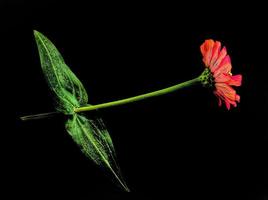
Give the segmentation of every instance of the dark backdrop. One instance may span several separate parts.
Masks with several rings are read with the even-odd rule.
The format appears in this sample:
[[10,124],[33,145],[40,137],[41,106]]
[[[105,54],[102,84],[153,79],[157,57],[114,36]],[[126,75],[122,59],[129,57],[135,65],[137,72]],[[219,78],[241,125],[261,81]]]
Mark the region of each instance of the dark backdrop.
[[[203,198],[208,199],[257,199],[266,198],[264,191],[264,170],[263,161],[264,141],[267,142],[267,81],[261,77],[267,70],[266,57],[261,55],[265,50],[266,39],[262,20],[264,15],[259,8],[252,6],[235,7],[230,4],[205,6],[195,4],[191,6],[151,4],[83,4],[79,2],[67,3],[44,1],[9,1],[0,3],[1,39],[1,106],[2,112],[1,119],[1,180],[4,186],[0,188],[8,195],[8,199],[15,196],[38,199],[45,197],[63,199],[70,197],[77,199],[94,199],[108,195],[116,199],[120,197],[136,199],[164,195],[163,199],[181,199]],[[218,108],[217,101],[212,92],[204,88],[198,86],[146,101],[104,110],[100,112],[112,136],[121,168],[132,193],[127,194],[116,187],[104,173],[83,155],[64,129],[64,117],[60,117],[35,121],[21,122],[19,116],[36,113],[53,111],[53,101],[41,71],[38,53],[33,34],[33,29],[40,31],[52,40],[62,54],[66,62],[83,83],[89,94],[89,102],[95,104],[140,94],[169,86],[198,76],[204,70],[199,47],[207,38],[219,40],[226,46],[232,60],[234,74],[243,73],[243,86],[237,90],[241,97],[241,102],[237,108],[228,111],[224,108]]]

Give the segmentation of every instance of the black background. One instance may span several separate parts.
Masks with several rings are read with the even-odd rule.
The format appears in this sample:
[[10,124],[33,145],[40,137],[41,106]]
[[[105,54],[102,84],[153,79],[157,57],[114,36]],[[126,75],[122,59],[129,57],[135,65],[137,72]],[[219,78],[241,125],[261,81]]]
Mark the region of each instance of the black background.
[[[83,4],[77,1],[71,3],[47,1],[9,1],[0,3],[1,41],[1,106],[2,110],[1,119],[1,178],[5,199],[10,199],[15,196],[37,199],[43,197],[63,199],[70,197],[77,199],[93,199],[108,196],[112,198],[137,199],[163,195],[163,199],[192,199],[196,198],[215,199],[267,199],[264,189],[264,152],[267,141],[267,80],[263,77],[267,71],[265,52],[266,41],[264,15],[260,7],[242,4],[237,7],[228,3],[208,6],[194,4],[190,6],[178,5],[144,4]],[[218,108],[216,99],[211,91],[198,86],[172,94],[129,105],[104,110],[100,112],[112,136],[120,165],[126,180],[132,192],[128,194],[116,187],[104,173],[83,155],[64,129],[64,117],[59,117],[37,121],[21,122],[18,116],[53,111],[53,101],[41,71],[38,53],[33,34],[34,28],[46,35],[57,47],[64,57],[66,62],[83,83],[89,93],[89,103],[95,104],[132,96],[163,88],[198,76],[204,70],[199,46],[208,38],[222,41],[232,58],[233,74],[243,73],[243,86],[237,90],[241,97],[241,102],[237,108],[228,111],[224,108]]]

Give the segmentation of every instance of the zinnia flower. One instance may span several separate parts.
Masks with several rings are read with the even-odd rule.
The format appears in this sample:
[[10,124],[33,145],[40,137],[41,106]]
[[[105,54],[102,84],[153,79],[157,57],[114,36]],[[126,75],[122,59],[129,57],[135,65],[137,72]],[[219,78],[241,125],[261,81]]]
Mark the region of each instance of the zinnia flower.
[[229,110],[232,104],[234,107],[238,106],[236,102],[240,102],[240,96],[236,92],[231,86],[240,86],[242,81],[242,75],[232,75],[231,70],[232,67],[230,58],[224,46],[221,50],[221,43],[218,41],[214,41],[210,39],[204,42],[200,47],[201,52],[203,56],[203,62],[207,68],[200,77],[203,85],[208,86],[214,86],[214,93],[218,99],[219,105],[220,106],[222,105],[222,101],[224,102],[228,110]]

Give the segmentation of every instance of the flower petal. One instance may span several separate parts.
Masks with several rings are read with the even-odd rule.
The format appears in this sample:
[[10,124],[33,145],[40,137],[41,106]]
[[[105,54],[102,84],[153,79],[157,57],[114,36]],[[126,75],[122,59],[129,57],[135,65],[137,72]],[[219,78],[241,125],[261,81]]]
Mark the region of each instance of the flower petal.
[[230,85],[237,86],[241,86],[242,80],[242,75],[238,74],[240,75],[237,75],[231,76],[230,80],[227,81],[227,84]]
[[214,94],[218,99],[218,106],[221,107],[222,106],[222,102],[221,97],[218,93],[216,89],[214,92]]
[[215,70],[213,75],[214,77],[215,78],[221,74],[223,73],[228,74],[230,73],[232,67],[231,65],[231,61],[229,55],[227,55],[222,61],[216,70]]
[[238,102],[240,102],[240,97],[237,93],[236,96],[235,100]]
[[229,99],[234,101],[236,98],[236,91],[231,87],[225,83],[216,83],[215,86],[216,88],[219,93],[220,94],[221,94],[225,97],[229,98]]
[[229,74],[221,73],[223,74],[221,74],[215,78],[215,82],[220,83],[224,83],[228,82],[231,78],[232,76]]
[[204,64],[208,67],[211,59],[213,46],[214,46],[214,41],[211,39],[207,40],[205,40],[205,41],[200,47],[201,52],[203,56],[203,60]]
[[236,94],[236,92],[233,88],[228,85],[224,83],[216,83],[215,85],[216,87],[216,91],[214,93],[217,97],[222,99],[225,103],[226,106],[228,110],[230,109],[230,105],[233,105],[235,108],[237,105],[236,101],[237,102],[240,102],[240,96]]
[[214,63],[214,64],[210,66],[210,69],[213,74],[214,72],[225,57],[227,54],[226,48],[224,46],[223,48],[220,52],[217,59]]
[[227,109],[230,110],[230,106],[231,108],[230,103],[228,100],[227,100],[225,100],[225,104]]
[[212,53],[211,61],[210,62],[210,66],[213,66],[218,57],[220,52],[221,44],[219,41],[216,41],[213,48]]

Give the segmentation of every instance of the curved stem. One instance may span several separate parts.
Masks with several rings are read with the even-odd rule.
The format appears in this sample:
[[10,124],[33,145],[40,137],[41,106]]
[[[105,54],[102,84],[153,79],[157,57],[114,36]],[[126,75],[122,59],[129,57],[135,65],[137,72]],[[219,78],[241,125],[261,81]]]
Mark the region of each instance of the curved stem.
[[[184,88],[200,83],[200,76],[198,77],[193,79],[167,88],[148,93],[128,98],[100,104],[76,108],[74,110],[75,113],[89,111],[100,109],[117,106],[134,102],[154,97],[174,92],[180,89]],[[29,120],[46,118],[50,117],[60,113],[58,112],[50,112],[48,113],[43,113],[34,115],[30,115],[22,117],[19,118],[24,121]]]
[[116,106],[130,103],[142,100],[149,98],[158,96],[170,93],[178,90],[183,88],[191,86],[199,82],[200,82],[200,78],[198,76],[197,78],[181,83],[170,87],[152,92],[136,96],[120,100],[113,101],[111,102],[88,106],[76,108],[75,107],[74,112],[79,113],[77,112],[82,112],[95,110],[109,107],[113,107]]

